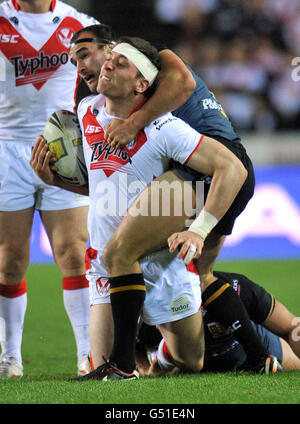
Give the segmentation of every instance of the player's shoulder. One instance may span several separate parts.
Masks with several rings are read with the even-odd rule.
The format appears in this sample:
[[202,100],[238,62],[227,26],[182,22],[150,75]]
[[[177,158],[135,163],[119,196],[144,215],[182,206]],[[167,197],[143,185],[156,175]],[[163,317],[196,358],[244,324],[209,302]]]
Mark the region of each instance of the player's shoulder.
[[0,4],[0,17],[8,17],[12,16],[12,15],[14,11],[13,6],[11,2],[12,1],[5,1],[1,3]]
[[99,111],[99,110],[104,104],[104,98],[102,95],[98,94],[92,94],[82,99],[79,104],[77,109],[77,113],[79,117],[83,115],[87,110],[90,107],[93,114],[97,115]]
[[145,129],[145,131],[150,133],[150,134],[154,136],[159,136],[157,135],[161,134],[165,135],[179,125],[181,120],[170,113],[166,113],[157,119],[151,122]]
[[87,108],[91,105],[92,105],[95,98],[96,97],[98,97],[95,95],[90,95],[86,97],[85,97],[80,101],[78,105],[77,112],[78,114],[81,113]]
[[62,17],[68,17],[76,19],[81,22],[83,26],[87,26],[96,24],[100,24],[99,23],[95,18],[88,15],[84,13],[79,11],[74,7],[70,5],[59,0],[57,0],[54,11]]
[[242,283],[245,281],[250,281],[245,275],[237,273],[224,272],[220,271],[215,271],[214,269],[214,275],[223,280],[227,281],[232,285],[235,281],[239,283],[242,282]]

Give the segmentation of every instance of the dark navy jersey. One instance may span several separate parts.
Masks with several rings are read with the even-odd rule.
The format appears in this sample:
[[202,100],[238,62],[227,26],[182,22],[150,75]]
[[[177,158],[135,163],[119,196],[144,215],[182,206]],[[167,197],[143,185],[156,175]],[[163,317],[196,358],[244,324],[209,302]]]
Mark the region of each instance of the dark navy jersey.
[[[243,275],[239,274],[214,271],[214,275],[219,278],[225,283],[229,283],[238,294],[246,308],[250,318],[254,323],[259,324],[263,323],[271,314],[273,311],[275,301],[273,296],[267,292],[264,288],[255,283]],[[211,313],[207,312],[204,307],[202,310],[205,332],[205,338],[206,354],[209,355],[217,356],[229,351],[240,343],[234,338],[234,328],[225,328],[215,320]]]
[[230,121],[222,107],[222,106],[216,99],[213,93],[208,88],[202,79],[187,65],[193,76],[196,82],[196,87],[193,92],[185,103],[173,112],[173,115],[181,119],[186,122],[192,127],[202,134],[213,137],[218,136],[231,141],[239,142],[242,140],[235,132]]
[[[202,79],[193,71],[189,65],[186,65],[192,74],[196,82],[196,87],[187,101],[172,113],[175,116],[183,120],[200,133],[211,137],[216,136],[232,141],[240,142],[241,140],[234,130],[232,125],[221,105],[217,100],[212,92],[208,88]],[[168,48],[166,46],[153,43],[159,52]]]

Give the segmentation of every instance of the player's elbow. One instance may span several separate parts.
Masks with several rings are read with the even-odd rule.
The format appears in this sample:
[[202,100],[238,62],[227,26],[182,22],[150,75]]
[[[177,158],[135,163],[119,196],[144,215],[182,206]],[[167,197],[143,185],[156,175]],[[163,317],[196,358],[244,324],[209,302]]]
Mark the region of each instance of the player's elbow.
[[239,178],[240,184],[241,188],[242,187],[246,180],[248,176],[248,172],[247,170],[241,161],[238,159],[236,162],[235,166],[236,172]]
[[178,88],[179,86],[183,97],[187,100],[195,89],[196,87],[196,82],[193,76],[190,72],[184,72],[186,73],[181,73],[179,77],[179,81]]

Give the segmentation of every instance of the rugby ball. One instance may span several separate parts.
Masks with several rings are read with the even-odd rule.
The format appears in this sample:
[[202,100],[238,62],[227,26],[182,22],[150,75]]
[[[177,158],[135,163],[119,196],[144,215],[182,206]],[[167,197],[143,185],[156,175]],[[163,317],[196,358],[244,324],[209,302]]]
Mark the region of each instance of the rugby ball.
[[61,180],[68,184],[75,186],[81,186],[87,184],[88,176],[84,158],[82,142],[82,136],[77,115],[69,111],[63,110],[58,110],[51,115],[47,121],[43,134],[46,140],[50,150],[57,158],[55,165],[58,169],[57,173]]

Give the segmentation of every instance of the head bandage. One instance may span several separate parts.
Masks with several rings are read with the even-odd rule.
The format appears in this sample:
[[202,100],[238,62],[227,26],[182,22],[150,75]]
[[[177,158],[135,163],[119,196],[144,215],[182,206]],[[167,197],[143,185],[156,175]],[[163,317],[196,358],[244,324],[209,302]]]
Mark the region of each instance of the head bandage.
[[159,71],[146,56],[137,49],[128,43],[121,43],[114,47],[112,51],[120,54],[124,56],[135,65],[140,72],[149,82],[150,86],[152,85]]

